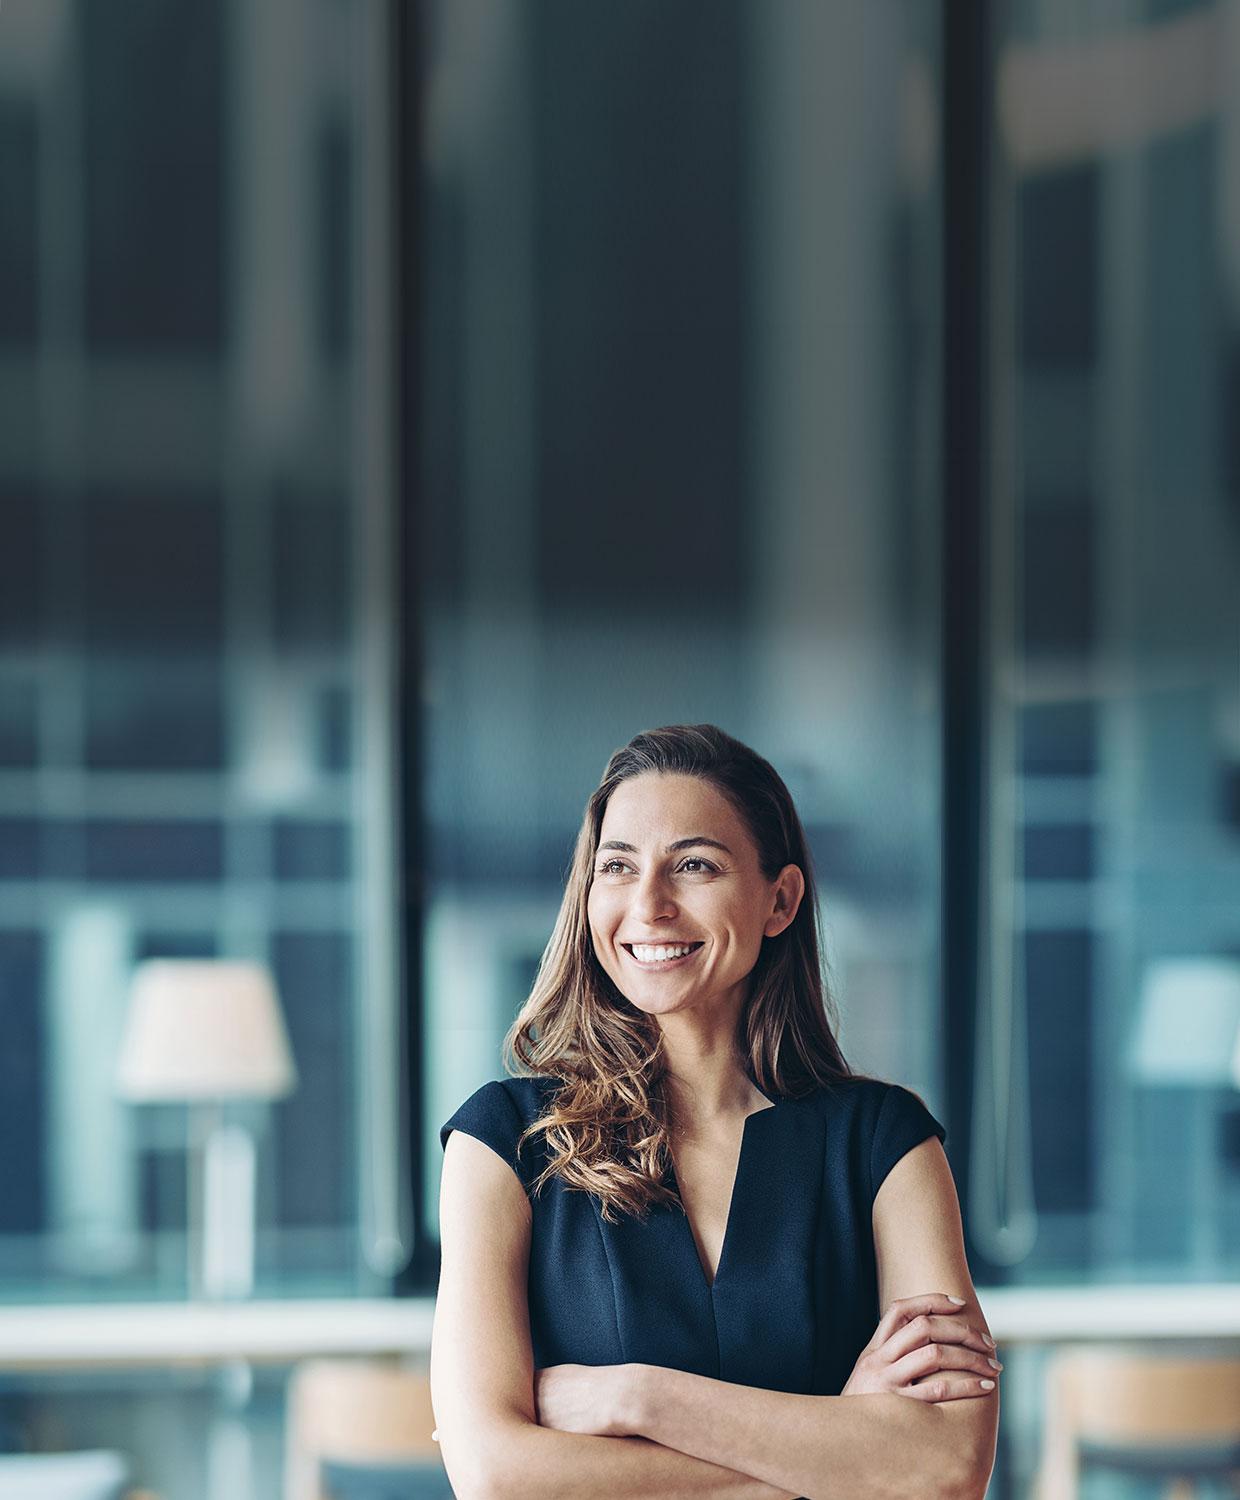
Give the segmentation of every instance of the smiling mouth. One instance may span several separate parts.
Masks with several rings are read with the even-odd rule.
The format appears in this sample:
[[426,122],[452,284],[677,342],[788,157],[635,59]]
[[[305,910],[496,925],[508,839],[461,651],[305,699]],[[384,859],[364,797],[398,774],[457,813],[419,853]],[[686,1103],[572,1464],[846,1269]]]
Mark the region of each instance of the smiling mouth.
[[703,941],[694,943],[650,945],[625,943],[620,945],[639,968],[648,971],[664,971],[689,963],[703,946]]

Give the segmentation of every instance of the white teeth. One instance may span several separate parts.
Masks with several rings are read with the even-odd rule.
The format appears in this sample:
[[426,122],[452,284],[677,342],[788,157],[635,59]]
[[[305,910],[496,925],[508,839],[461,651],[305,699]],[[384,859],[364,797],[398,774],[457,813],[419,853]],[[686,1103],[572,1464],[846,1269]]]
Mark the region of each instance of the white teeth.
[[686,955],[694,950],[692,945],[665,946],[632,945],[632,951],[635,958],[642,963],[659,962]]

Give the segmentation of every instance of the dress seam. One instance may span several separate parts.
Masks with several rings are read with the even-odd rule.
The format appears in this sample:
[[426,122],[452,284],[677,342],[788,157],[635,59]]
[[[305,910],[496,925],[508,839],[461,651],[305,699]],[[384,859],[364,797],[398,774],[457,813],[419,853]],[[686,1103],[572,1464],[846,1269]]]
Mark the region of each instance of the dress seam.
[[604,1232],[599,1201],[592,1192],[590,1198],[596,1230],[600,1240],[608,1270],[616,1343],[621,1351],[625,1362],[629,1362],[629,1352],[620,1328],[616,1287],[616,1270],[607,1236]]

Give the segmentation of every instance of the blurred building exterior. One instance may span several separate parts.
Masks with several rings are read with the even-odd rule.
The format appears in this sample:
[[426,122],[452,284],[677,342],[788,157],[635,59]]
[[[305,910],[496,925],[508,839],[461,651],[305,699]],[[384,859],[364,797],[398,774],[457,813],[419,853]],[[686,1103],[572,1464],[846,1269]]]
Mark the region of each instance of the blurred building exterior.
[[[1240,1273],[1240,1103],[1223,1057],[1176,1081],[1139,1061],[1146,978],[1159,959],[1240,959],[1240,31],[1234,3],[991,6],[993,138],[987,183],[986,631],[983,920],[971,1114],[946,1094],[941,1016],[942,798],[943,269],[943,7],[932,4],[424,0],[402,87],[418,101],[414,205],[392,201],[393,11],[349,0],[9,1],[0,10],[0,797],[0,1300],[26,1303],[184,1296],[184,1126],[176,1112],[124,1106],[111,1077],[131,966],[157,954],[256,957],[274,967],[302,1082],[266,1119],[259,1198],[258,1290],[280,1296],[384,1293],[433,1255],[441,1120],[499,1065],[499,1042],[538,964],[583,806],[611,750],[644,726],[709,719],[755,746],[787,779],[811,836],[846,1057],[920,1091],[969,1155],[968,1231],[978,1285],[1221,1282]],[[152,1442],[131,1393],[82,1393],[51,1375],[0,1400],[0,1448],[48,1430],[142,1449],[155,1487],[198,1500],[198,1388],[139,1392],[166,1413]],[[997,1495],[1022,1494],[1038,1443],[1037,1369],[1009,1359]],[[416,291],[413,435],[392,392],[401,272]],[[278,1402],[253,1402],[255,1494],[275,1493]],[[418,932],[398,920],[403,888],[417,892]],[[401,717],[417,761],[396,756]]]
[[[643,726],[714,721],[765,753],[790,782],[815,852],[848,1057],[859,1067],[889,1070],[934,1095],[939,852],[937,674],[938,187],[933,163],[935,20],[932,8],[727,7],[654,9],[555,5],[428,8],[426,113],[423,549],[429,886],[425,1126],[435,1125],[496,1068],[500,1037],[527,990],[557,909],[563,874],[585,803],[611,751]],[[434,1215],[439,1138],[424,1129],[426,1215]]]
[[6,6],[0,104],[7,204],[2,275],[4,548],[0,549],[0,973],[6,1042],[0,1130],[18,1143],[0,1206],[0,1269],[9,1298],[176,1293],[184,1275],[184,1125],[175,1111],[133,1111],[116,1097],[112,1072],[130,969],[147,956],[247,956],[271,963],[284,995],[303,1086],[273,1114],[264,1162],[260,1277],[385,1285],[390,1266],[369,1267],[362,1236],[366,1133],[362,1084],[374,1066],[373,1022],[394,1012],[393,931],[383,879],[392,808],[385,735],[395,710],[383,674],[382,574],[367,569],[388,498],[368,466],[360,257],[368,250],[360,168],[372,121],[359,62],[361,22],[347,7],[37,4]]
[[[992,750],[987,800],[990,840],[987,1020],[1029,1106],[1024,1120],[1004,1110],[1003,1079],[995,1079],[996,1116],[1005,1113],[1014,1157],[1029,1163],[1002,1213],[989,1221],[985,1189],[975,1195],[976,1234],[1019,1280],[1223,1280],[1240,1270],[1240,1162],[1235,1139],[1238,1079],[1223,1048],[1195,1079],[1164,1079],[1134,1058],[1146,975],[1163,958],[1240,959],[1240,383],[1240,105],[1233,85],[1240,43],[1235,6],[1151,4],[1142,8],[1014,6],[1000,28],[995,65],[996,134],[991,234],[994,259],[989,410],[993,588]],[[1177,1025],[1206,1037],[1209,1017],[1188,992]]]

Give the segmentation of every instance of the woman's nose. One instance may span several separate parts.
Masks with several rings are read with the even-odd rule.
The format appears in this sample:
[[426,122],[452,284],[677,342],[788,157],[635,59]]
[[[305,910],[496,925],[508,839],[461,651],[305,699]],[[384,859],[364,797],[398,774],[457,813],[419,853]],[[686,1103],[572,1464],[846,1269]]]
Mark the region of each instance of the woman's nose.
[[674,915],[677,909],[667,882],[657,875],[650,875],[640,883],[635,894],[634,912],[639,920],[650,921],[662,917]]

